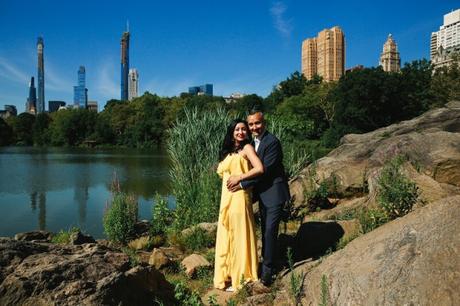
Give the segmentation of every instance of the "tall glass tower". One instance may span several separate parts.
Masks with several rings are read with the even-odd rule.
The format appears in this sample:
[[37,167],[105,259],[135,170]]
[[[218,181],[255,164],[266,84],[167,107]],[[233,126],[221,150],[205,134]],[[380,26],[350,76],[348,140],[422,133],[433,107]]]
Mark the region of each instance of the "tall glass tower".
[[74,105],[79,108],[87,108],[87,91],[85,81],[85,68],[84,66],[80,66],[78,72],[78,85],[74,87]]
[[37,43],[38,65],[38,97],[37,106],[37,114],[42,113],[45,111],[45,106],[44,77],[44,46],[43,39],[42,37],[38,37]]
[[36,112],[36,100],[37,102],[36,95],[36,89],[34,85],[34,77],[31,77],[31,80],[29,86],[29,94],[26,105],[26,112],[30,113],[31,114],[35,114]]
[[127,31],[123,33],[121,40],[121,100],[128,100],[128,89],[129,91],[128,85],[129,63],[129,40],[130,36],[129,29],[127,29]]

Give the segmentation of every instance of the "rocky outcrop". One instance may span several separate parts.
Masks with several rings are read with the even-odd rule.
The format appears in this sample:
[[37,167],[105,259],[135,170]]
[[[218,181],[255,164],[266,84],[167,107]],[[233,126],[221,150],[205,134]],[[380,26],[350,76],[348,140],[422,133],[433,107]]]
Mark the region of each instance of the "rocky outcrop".
[[[301,305],[318,305],[323,295],[330,305],[456,305],[460,299],[460,196],[454,196],[437,201],[382,226],[373,231],[350,242],[345,248],[334,253],[322,261],[318,261],[316,266],[309,264],[301,265],[293,271],[299,275],[302,270],[306,273]],[[287,305],[286,301],[289,297],[285,290],[278,293],[274,305]],[[290,273],[284,277],[285,288],[289,288]],[[323,275],[326,279],[327,290],[321,289]]]
[[0,238],[0,305],[153,305],[155,297],[167,304],[173,302],[173,287],[165,280],[164,276],[153,267],[149,266],[138,266],[134,268],[130,268],[128,256],[113,249],[95,243],[78,245],[59,245],[15,240],[7,238]]
[[185,272],[189,277],[193,277],[198,268],[210,268],[212,267],[210,263],[202,256],[198,254],[192,254],[183,259],[184,260],[180,263],[184,268]]
[[406,174],[419,186],[422,198],[429,202],[435,201],[451,195],[460,194],[460,102],[451,102],[445,108],[435,109],[411,120],[405,121],[364,134],[351,134],[343,136],[340,146],[319,160],[302,171],[300,175],[290,182],[290,189],[294,199],[294,203],[297,208],[305,205],[305,192],[314,188],[323,180],[330,180],[335,175],[338,185],[338,190],[342,195],[351,196],[362,196],[363,191],[368,187],[369,193],[368,202],[374,202],[376,181],[380,170],[385,162],[399,155],[406,156],[409,162],[405,165]]

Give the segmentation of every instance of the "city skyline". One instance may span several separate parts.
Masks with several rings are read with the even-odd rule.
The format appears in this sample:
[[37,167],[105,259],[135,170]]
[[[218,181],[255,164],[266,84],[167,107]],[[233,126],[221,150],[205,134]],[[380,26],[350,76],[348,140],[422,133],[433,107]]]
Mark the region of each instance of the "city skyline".
[[[237,1],[227,4],[204,1],[200,6],[205,9],[196,10],[198,3],[164,3],[134,2],[127,10],[121,2],[81,2],[81,17],[89,22],[73,23],[76,13],[69,4],[52,1],[38,1],[31,3],[26,13],[21,2],[3,1],[0,5],[0,33],[3,38],[0,44],[0,104],[15,104],[19,113],[24,111],[29,89],[28,85],[32,76],[37,80],[36,40],[40,35],[46,42],[45,67],[45,104],[50,100],[63,100],[71,104],[75,79],[75,69],[82,65],[86,67],[88,99],[98,101],[102,108],[110,98],[120,99],[120,36],[126,28],[126,20],[130,22],[130,61],[144,77],[138,93],[142,95],[146,90],[164,97],[178,95],[196,84],[213,83],[215,95],[229,96],[232,92],[255,93],[265,97],[274,86],[295,71],[301,71],[300,46],[305,38],[316,36],[318,32],[336,25],[344,29],[346,45],[346,68],[361,64],[366,67],[377,66],[382,46],[389,33],[397,40],[402,63],[423,58],[429,59],[431,33],[438,30],[443,21],[443,15],[458,8],[457,1],[419,1],[375,3],[360,2],[323,4],[288,1],[269,1],[257,4]],[[398,10],[387,12],[392,3],[397,4]],[[38,15],[43,19],[39,24],[35,20]]]

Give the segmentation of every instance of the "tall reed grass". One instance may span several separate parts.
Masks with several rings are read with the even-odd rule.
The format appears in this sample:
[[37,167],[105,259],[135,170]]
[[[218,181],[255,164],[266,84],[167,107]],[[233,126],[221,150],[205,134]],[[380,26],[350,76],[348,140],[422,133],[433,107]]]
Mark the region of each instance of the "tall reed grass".
[[186,109],[185,114],[170,130],[170,135],[167,147],[171,162],[170,174],[172,181],[172,192],[176,198],[175,220],[174,225],[178,230],[203,222],[213,222],[217,220],[220,200],[220,191],[221,181],[216,173],[216,168],[218,161],[218,154],[228,125],[232,118],[223,108],[212,112],[200,112],[196,109]]

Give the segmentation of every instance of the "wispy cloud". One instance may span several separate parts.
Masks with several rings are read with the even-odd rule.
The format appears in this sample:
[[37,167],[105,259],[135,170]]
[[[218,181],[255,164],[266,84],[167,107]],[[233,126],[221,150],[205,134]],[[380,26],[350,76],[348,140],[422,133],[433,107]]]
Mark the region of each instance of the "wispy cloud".
[[7,59],[0,57],[0,77],[2,77],[14,82],[24,84],[28,84],[26,83],[30,80],[26,73],[8,61]]
[[72,93],[73,91],[73,86],[74,84],[70,81],[62,77],[62,75],[55,70],[53,65],[49,63],[45,63],[45,85],[46,89],[52,90],[57,92],[66,93]]
[[274,2],[270,9],[270,12],[272,16],[274,24],[274,27],[279,31],[281,35],[287,38],[289,38],[293,29],[292,23],[292,19],[286,19],[285,13],[287,9],[286,5],[282,2],[280,1],[276,1],[278,2]]
[[116,73],[116,69],[114,65],[115,61],[106,60],[101,66],[98,70],[96,85],[95,89],[96,93],[106,100],[115,98],[119,98],[120,93],[118,88],[120,88],[115,79]]

